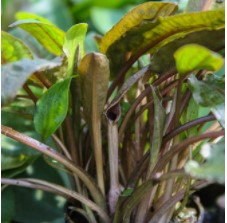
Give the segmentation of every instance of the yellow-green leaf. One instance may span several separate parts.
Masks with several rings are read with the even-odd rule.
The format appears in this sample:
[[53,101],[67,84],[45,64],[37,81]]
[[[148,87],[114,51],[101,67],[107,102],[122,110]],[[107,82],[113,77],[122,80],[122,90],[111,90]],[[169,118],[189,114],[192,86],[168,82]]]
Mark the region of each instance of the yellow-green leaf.
[[55,25],[48,20],[38,15],[32,13],[24,12],[17,12],[15,16],[17,20],[26,20],[30,19],[31,20],[35,20],[40,22],[47,23],[53,25]]
[[10,25],[10,27],[19,27],[23,29],[29,33],[35,38],[50,52],[57,56],[62,54],[62,49],[64,40],[65,32],[60,29],[54,25],[50,24],[51,23],[46,23],[34,20],[20,20]]
[[174,56],[173,56],[176,50],[185,45],[193,43],[201,45],[210,49],[211,50],[216,51],[222,49],[224,49],[225,43],[225,30],[223,27],[222,29],[214,30],[203,30],[197,31],[187,34],[184,36],[180,38],[175,39],[169,42],[165,45],[161,47],[156,51],[152,57],[150,67],[152,71],[157,73],[159,74],[163,74],[169,71],[169,70],[173,70],[176,66]]
[[79,46],[79,51],[81,59],[84,55],[84,41],[86,34],[88,25],[85,23],[80,23],[82,24],[77,24],[71,27],[66,33],[64,42],[63,49],[68,59],[68,76],[73,75],[73,72],[74,66],[76,62],[76,51]]
[[32,54],[28,48],[22,41],[15,37],[3,31],[1,31],[1,36],[2,40],[1,47],[1,63],[3,64],[11,62],[17,61],[24,58],[32,59],[33,58]]
[[176,61],[176,66],[178,71],[182,74],[193,71],[194,70],[204,69],[212,71],[216,71],[220,69],[224,63],[224,61],[220,54],[215,53],[204,47],[196,44],[188,44],[180,48],[175,52],[174,57]]
[[[121,69],[124,64],[125,59],[126,55],[130,55],[131,62],[135,62],[139,57],[145,53],[149,53],[154,54],[162,47],[173,40],[182,38],[186,35],[190,33],[202,30],[215,30],[222,29],[225,25],[225,14],[224,10],[218,10],[214,11],[210,11],[193,13],[188,13],[180,14],[173,16],[165,17],[164,18],[162,14],[156,17],[155,21],[145,20],[137,26],[130,28],[126,31],[122,32],[119,26],[120,22],[113,27],[103,38],[100,46],[101,52],[105,52],[110,61],[111,70],[114,74]],[[113,39],[113,37],[110,37],[111,33],[114,35],[118,29],[121,36],[117,39]],[[172,7],[171,7],[173,12],[173,5]],[[127,23],[124,24],[127,26]],[[168,4],[166,7],[168,8]],[[126,16],[123,18],[127,18]],[[124,21],[123,19],[120,21]]]
[[138,6],[125,15],[108,33],[104,36],[100,45],[100,50],[102,53],[106,53],[109,47],[118,40],[129,31],[133,28],[137,27],[138,26],[144,26],[144,27],[149,24],[151,27],[155,25],[159,16],[167,16],[173,13],[176,9],[176,4],[170,3],[162,3],[148,2]]

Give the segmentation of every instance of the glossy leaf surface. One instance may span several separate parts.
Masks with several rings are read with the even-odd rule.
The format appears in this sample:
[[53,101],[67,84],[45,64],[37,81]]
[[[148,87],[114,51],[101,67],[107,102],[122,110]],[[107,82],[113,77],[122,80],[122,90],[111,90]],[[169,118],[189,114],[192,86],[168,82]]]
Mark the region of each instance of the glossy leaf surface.
[[38,100],[34,119],[34,123],[36,131],[41,135],[43,140],[45,141],[51,134],[53,134],[64,120],[68,110],[68,96],[71,79],[69,78],[55,84],[49,89],[45,92],[43,96]]
[[224,62],[223,58],[219,54],[215,53],[204,47],[196,44],[189,44],[182,47],[175,52],[174,56],[176,60],[176,65],[177,69],[181,74],[185,74],[192,71],[197,70],[204,69],[212,71],[216,71],[220,69],[223,66]]
[[54,25],[50,24],[51,23],[46,23],[34,20],[20,20],[10,25],[10,27],[19,27],[28,32],[29,33],[41,43],[47,50],[55,55],[61,55],[62,53],[62,48],[64,40],[65,33],[60,29]]
[[73,75],[73,72],[74,66],[76,62],[79,58],[76,58],[76,51],[79,46],[79,55],[81,59],[84,55],[84,41],[86,34],[88,25],[84,23],[83,23],[72,26],[69,30],[68,30],[65,36],[65,38],[63,48],[64,52],[68,58],[68,74],[69,76]]
[[1,31],[1,54],[1,63],[3,64],[11,62],[17,61],[24,58],[32,59],[33,58],[32,54],[28,48],[22,41],[15,37],[3,31]]
[[206,47],[211,50],[216,51],[217,51],[224,48],[225,44],[225,31],[222,27],[222,29],[214,30],[207,30],[197,31],[190,33],[187,34],[179,38],[174,39],[163,46],[157,50],[154,54],[151,59],[151,70],[159,74],[163,74],[167,72],[176,68],[176,65],[174,57],[174,53],[181,47],[187,44],[191,44],[194,43]]
[[41,71],[53,68],[59,66],[59,63],[56,63],[41,59],[32,60],[26,59],[24,59],[19,61],[7,64],[2,66],[1,69],[2,74],[1,83],[2,92],[1,99],[3,105],[9,103],[15,97],[17,93],[29,77],[31,75],[35,72],[37,71]]

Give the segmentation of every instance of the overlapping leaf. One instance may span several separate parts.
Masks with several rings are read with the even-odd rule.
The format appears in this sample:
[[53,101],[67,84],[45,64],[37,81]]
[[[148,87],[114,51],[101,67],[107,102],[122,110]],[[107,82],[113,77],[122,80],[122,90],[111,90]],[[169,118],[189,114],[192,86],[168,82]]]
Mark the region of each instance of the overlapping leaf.
[[198,81],[194,76],[190,76],[189,81],[189,86],[193,94],[193,97],[196,102],[200,105],[205,107],[209,107],[217,119],[224,128],[225,126],[225,96],[224,89],[216,83],[211,83],[207,81]]
[[[139,28],[142,30],[146,28],[147,25],[149,29],[150,29],[154,27],[157,23],[159,16],[167,16],[171,14],[176,8],[176,4],[168,3],[159,3],[149,2],[140,5],[135,8],[124,16],[108,33],[104,36],[100,45],[100,51],[104,53],[107,52],[109,47],[117,41],[124,35],[126,35],[128,31],[129,33],[134,28]],[[134,32],[135,35],[140,33],[138,33]]]
[[34,118],[34,123],[36,131],[41,135],[43,140],[45,141],[50,135],[54,133],[63,121],[67,113],[68,109],[68,95],[71,78],[69,78],[55,84],[46,92],[44,94],[39,100],[37,103],[37,106]]
[[30,20],[25,19],[27,20],[21,20],[14,23],[9,26],[12,27],[19,27],[31,34],[34,38],[36,38],[47,50],[55,55],[61,55],[62,53],[62,48],[64,40],[65,32],[60,29],[54,25],[50,23],[42,22],[35,20]]
[[129,13],[104,36],[100,45],[101,52],[106,53],[110,61],[112,72],[115,74],[122,67],[126,53],[130,53],[135,60],[145,52],[155,53],[162,47],[168,43],[176,39],[179,39],[190,33],[203,30],[217,30],[224,27],[225,21],[224,10],[211,11],[195,13],[187,13],[163,18],[163,16],[168,16],[175,10],[175,6],[171,4],[163,5],[159,5],[159,10],[163,13],[152,14],[156,10],[152,9],[153,6],[151,2],[150,8],[146,7],[152,16],[145,18],[141,16],[142,20],[135,24],[134,20],[130,20],[130,16],[134,16],[135,20],[137,17],[137,8]]
[[3,31],[1,31],[1,36],[2,40],[1,47],[1,63],[3,64],[11,62],[17,61],[24,58],[32,59],[33,58],[32,54],[28,48],[22,41],[15,37]]
[[17,20],[34,20],[45,23],[53,25],[55,24],[52,23],[48,20],[38,15],[32,13],[24,12],[17,12],[15,16]]
[[225,31],[223,27],[222,29],[214,30],[207,30],[197,31],[187,34],[183,37],[175,39],[169,42],[165,45],[158,49],[154,54],[151,59],[151,70],[159,74],[162,74],[166,72],[175,68],[176,64],[173,56],[175,51],[181,47],[187,44],[195,43],[206,47],[211,50],[216,51],[217,51],[224,48],[225,44]]
[[78,69],[80,76],[82,84],[83,105],[85,114],[88,121],[91,121],[91,117],[95,115],[98,117],[102,114],[106,100],[106,96],[108,87],[109,75],[109,62],[105,55],[98,53],[90,53],[85,56],[80,63]]
[[19,61],[10,63],[2,66],[1,69],[2,76],[1,81],[2,94],[1,97],[2,104],[6,104],[12,101],[14,97],[15,97],[17,93],[26,81],[30,75],[37,71],[41,71],[46,69],[50,69],[59,66],[60,64],[56,62],[56,63],[41,59],[32,60],[26,59],[24,59]]
[[73,74],[73,72],[74,66],[77,61],[76,60],[80,58],[76,58],[76,51],[79,46],[79,56],[82,58],[84,55],[84,41],[87,30],[87,27],[88,25],[84,23],[80,23],[82,24],[77,24],[71,27],[66,33],[64,42],[63,49],[65,53],[68,58],[68,74],[69,76]]

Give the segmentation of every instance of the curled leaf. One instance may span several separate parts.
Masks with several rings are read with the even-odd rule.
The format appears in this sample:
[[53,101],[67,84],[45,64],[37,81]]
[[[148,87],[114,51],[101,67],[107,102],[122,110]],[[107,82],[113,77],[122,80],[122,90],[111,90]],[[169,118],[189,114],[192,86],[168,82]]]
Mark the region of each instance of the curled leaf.
[[106,56],[102,54],[98,53],[90,53],[85,56],[81,61],[78,67],[78,72],[79,72],[82,84],[82,88],[83,104],[85,115],[88,121],[90,121],[92,116],[96,115],[100,116],[103,112],[106,101],[106,97],[107,93],[109,77],[109,62]]

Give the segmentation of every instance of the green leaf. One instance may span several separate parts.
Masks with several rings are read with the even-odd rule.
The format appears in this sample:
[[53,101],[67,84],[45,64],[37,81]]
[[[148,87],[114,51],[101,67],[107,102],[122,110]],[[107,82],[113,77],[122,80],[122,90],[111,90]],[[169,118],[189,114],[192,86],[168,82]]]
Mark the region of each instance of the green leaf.
[[81,79],[82,94],[83,100],[83,105],[86,118],[90,123],[93,115],[101,116],[103,112],[106,101],[106,97],[107,93],[109,78],[109,62],[105,55],[98,53],[90,53],[85,56],[81,61],[78,67],[78,71]]
[[12,188],[7,188],[3,190],[1,194],[1,203],[5,205],[1,205],[1,222],[4,223],[8,223],[12,221],[15,214],[15,199],[14,192]]
[[192,71],[202,69],[204,69],[212,71],[216,71],[220,69],[224,63],[223,59],[219,54],[215,53],[204,47],[196,44],[189,44],[182,47],[175,52],[174,56],[176,60],[176,65],[177,69],[181,74],[185,74]]
[[225,44],[225,34],[224,27],[223,29],[213,30],[201,30],[186,34],[182,33],[182,36],[178,38],[171,40],[157,50],[154,54],[151,59],[151,70],[159,74],[162,74],[167,72],[176,68],[176,64],[175,61],[174,56],[173,56],[176,50],[185,45],[193,43],[201,45],[211,50],[216,51],[221,49],[224,48]]
[[2,156],[1,159],[1,167],[2,171],[11,169],[19,167],[26,163],[26,162],[28,158],[22,154],[18,156],[6,156],[4,153],[0,155]]
[[[154,185],[155,184],[151,181],[153,180],[148,180],[133,191],[131,195],[121,204],[124,204],[120,207],[119,208],[119,214],[115,216],[113,223],[121,222],[128,223],[130,222],[130,216],[134,208],[138,205],[151,189]],[[124,219],[121,219],[122,218]]]
[[[66,33],[63,48],[64,52],[68,58],[68,76],[74,75],[73,74],[74,70],[74,66],[78,59],[82,58],[84,55],[84,41],[86,34],[88,25],[84,23],[80,23],[82,24],[77,24],[71,27]],[[76,51],[79,46],[79,48],[80,58],[76,58]]]
[[43,17],[36,14],[25,12],[17,12],[15,16],[17,20],[35,20],[40,22],[45,23],[52,25],[55,25],[52,23],[48,20],[44,18]]
[[168,16],[172,14],[177,8],[176,4],[170,3],[151,2],[147,2],[136,7],[128,13],[108,32],[106,34],[103,38],[100,45],[100,50],[102,53],[106,53],[111,62],[111,68],[114,70],[121,68],[117,65],[120,65],[124,63],[123,59],[126,52],[133,51],[137,51],[146,41],[143,35],[146,31],[151,29],[158,24],[158,18],[161,16]]
[[62,49],[64,40],[65,32],[60,29],[54,25],[50,24],[50,22],[46,23],[34,20],[22,20],[14,23],[9,26],[12,27],[17,27],[21,28],[29,33],[35,38],[50,52],[57,56],[62,54]]
[[149,175],[153,169],[153,168],[157,162],[158,158],[159,151],[161,146],[164,128],[165,118],[166,115],[161,102],[156,94],[155,90],[151,85],[152,94],[154,102],[154,121],[153,119],[154,127],[152,139],[152,143],[150,149],[150,161],[148,173]]
[[201,150],[201,153],[206,160],[206,162],[200,165],[200,164],[193,160],[188,162],[185,167],[186,172],[187,172],[196,178],[203,179],[210,181],[216,181],[214,182],[224,183],[225,179],[225,145],[224,140],[221,141],[215,144],[204,144]]
[[[131,60],[135,61],[142,55],[147,52],[154,54],[162,47],[175,39],[179,39],[190,33],[201,30],[215,30],[224,28],[225,21],[224,10],[210,11],[194,13],[189,13],[179,14],[174,16],[164,17],[162,16],[167,16],[174,12],[176,7],[172,4],[162,3],[150,3],[152,8],[147,7],[151,13],[158,9],[160,13],[154,14],[150,13],[150,20],[147,16],[147,20],[143,18],[143,22],[136,17],[136,11],[132,11],[129,13],[118,23],[103,37],[100,47],[101,52],[106,54],[110,60],[111,69],[112,69],[114,73],[119,71],[124,64],[124,60],[126,53],[130,53],[131,57]],[[141,23],[129,26],[128,18],[130,14]],[[155,5],[157,4],[165,4],[167,5]],[[124,28],[121,28],[122,24]],[[119,35],[115,34],[119,32]]]
[[[2,177],[14,177],[19,174],[21,173],[40,156],[40,153],[36,151],[30,149],[30,147],[19,143],[16,141],[9,138],[5,136],[2,136],[1,153],[1,157]],[[17,117],[16,118],[18,123],[19,118],[21,125],[18,127],[23,130],[27,126],[23,126],[25,121],[25,120],[21,118],[14,115],[13,118]],[[30,126],[28,126],[26,131],[25,134],[28,135],[38,138],[39,138],[37,134],[33,131],[28,130]],[[6,121],[5,119],[2,123],[12,123],[12,117],[11,120]],[[9,126],[16,126],[18,125],[14,123]],[[5,115],[3,118],[6,119]]]
[[71,80],[71,78],[69,78],[55,84],[49,89],[45,92],[43,96],[38,100],[36,109],[34,117],[34,123],[36,131],[42,136],[42,140],[46,140],[50,135],[54,133],[64,120],[68,110],[68,98],[69,88]]
[[14,97],[15,97],[17,93],[26,81],[30,75],[37,71],[40,71],[53,68],[59,66],[59,63],[55,62],[56,63],[45,60],[39,59],[34,60],[24,59],[17,62],[13,62],[2,66],[1,69],[2,76],[1,81],[2,92],[1,99],[2,104],[4,105],[12,101]]
[[127,197],[131,195],[133,193],[134,189],[132,188],[126,188],[120,195],[120,196]]
[[1,31],[2,44],[1,45],[1,63],[3,64],[11,62],[17,61],[24,58],[32,59],[33,58],[32,54],[25,44],[20,40],[13,36],[3,31]]
[[200,105],[205,107],[209,107],[217,119],[224,128],[225,126],[225,104],[224,106],[225,100],[225,95],[222,83],[220,87],[220,85],[214,82],[202,81],[198,81],[192,74],[188,80],[190,90],[192,91],[194,100]]

